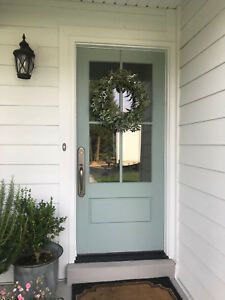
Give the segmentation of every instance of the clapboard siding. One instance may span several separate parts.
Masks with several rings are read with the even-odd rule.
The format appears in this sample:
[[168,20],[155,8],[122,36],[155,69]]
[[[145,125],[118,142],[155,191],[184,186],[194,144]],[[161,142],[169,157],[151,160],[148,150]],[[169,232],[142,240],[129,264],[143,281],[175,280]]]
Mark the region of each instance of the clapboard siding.
[[182,6],[181,15],[181,28],[183,28],[194,16],[201,8],[206,2],[208,0],[197,0],[199,1],[193,0],[189,0],[189,2],[188,0],[183,8]]
[[186,145],[188,146],[180,146],[180,163],[187,165],[196,166],[202,168],[204,168],[221,172],[225,172],[225,147],[223,146],[190,146]]
[[203,264],[192,250],[181,243],[180,250],[180,255],[181,259],[186,261],[186,265],[190,266],[189,267],[189,270],[194,274],[198,281],[202,283],[202,289],[204,289],[207,294],[208,294],[206,298],[193,298],[197,300],[207,299],[212,300],[223,299],[225,298],[224,289],[224,282],[223,282],[214,274],[209,269],[206,264]]
[[57,106],[58,104],[58,88],[56,87],[41,87],[15,86],[0,86],[0,95],[1,93],[0,101],[0,105],[18,105],[16,106],[22,105],[20,106],[26,105],[33,106],[31,105],[38,106]]
[[214,44],[210,47],[205,50],[202,54],[196,57],[182,68],[181,71],[181,86],[200,76],[216,67],[225,62],[225,56],[224,58],[225,48],[225,36],[221,38]]
[[224,0],[207,0],[192,6],[193,11],[182,9],[182,16],[186,21],[181,22],[180,77],[180,115],[179,180],[179,231],[178,270],[177,277],[190,294],[194,300],[211,299],[225,299],[225,221],[224,217],[225,213],[225,110],[225,6]]
[[187,105],[183,105],[180,110],[181,123],[184,124],[188,124],[197,122],[201,122],[209,120],[217,119],[222,118],[225,116],[225,91],[223,91],[206,97],[192,103],[188,103]]
[[1,164],[25,164],[23,165],[31,164],[35,165],[36,164],[40,165],[41,164],[58,164],[59,162],[59,146],[55,146],[37,145],[26,145],[28,146],[22,145],[1,145],[0,150]]
[[[44,199],[45,201],[49,201],[51,198],[52,196],[54,204],[58,204],[59,202],[59,184],[33,184],[25,185],[21,184],[20,187],[24,189],[25,187],[32,190],[32,195],[35,199],[40,200]],[[58,209],[58,206],[57,207]]]
[[[14,11],[14,22],[11,22],[9,26],[8,24],[3,22],[2,17],[4,14],[4,12],[1,4],[1,24],[0,31],[1,41],[1,45],[11,45],[17,48],[22,39],[22,34],[25,33],[29,44],[32,48],[35,47],[54,47],[58,48],[58,32],[57,28],[43,28],[32,26],[26,26],[26,17],[24,17],[23,24],[22,26],[18,26],[16,18],[17,18],[17,14],[16,14],[14,9],[18,10],[17,7],[11,7],[12,11]],[[44,20],[39,15],[40,23]],[[30,11],[31,16],[33,11]]]
[[54,107],[36,106],[37,107],[29,106],[1,106],[0,115],[0,125],[53,125],[57,126],[59,122],[58,113],[58,107]]
[[[225,11],[223,10],[222,10],[217,17],[212,20],[207,26],[202,29],[197,36],[193,38],[190,42],[186,44],[184,48],[181,49],[180,59],[181,63],[181,66],[191,61],[195,56],[199,55],[209,47],[212,45],[225,34],[224,20],[225,18]],[[182,32],[181,30],[181,34],[182,36]]]
[[[202,191],[187,185],[181,184],[180,187],[180,197],[182,201],[185,205],[195,209],[196,211],[204,216],[205,216],[213,222],[217,223],[225,227],[225,217],[224,219],[225,211],[225,203],[224,199],[221,199]],[[183,238],[185,237],[184,235]]]
[[[58,67],[58,51],[57,47],[50,47],[38,46],[32,45],[32,49],[33,49],[35,53],[39,53],[35,60],[35,65],[37,65],[40,67]],[[19,48],[19,45],[14,44],[16,45],[0,45],[0,54],[1,52],[0,61],[0,65],[7,65],[14,66],[14,58],[13,51],[18,48]]]
[[[188,227],[193,231],[194,231],[193,235],[197,234],[209,244],[211,245],[211,247],[216,249],[222,253],[224,256],[225,254],[225,245],[224,247],[225,240],[225,231],[223,226],[217,224],[206,218],[200,213],[197,212],[191,208],[182,204],[182,201],[181,204],[181,208],[180,219],[181,224],[185,224]],[[182,241],[182,239],[187,242],[185,237],[181,237],[179,241]],[[207,265],[209,263],[206,261],[203,262]],[[205,255],[202,253],[200,253],[200,255]],[[204,250],[203,248],[201,252],[205,251]],[[194,241],[193,239],[193,243],[194,245]],[[193,244],[193,248],[195,247]]]
[[191,166],[184,165],[180,165],[180,182],[187,185],[195,188],[205,192],[212,195],[213,196],[218,197],[225,200],[225,184],[224,186],[225,178],[225,174],[221,172],[210,171],[210,170],[200,168]]
[[225,67],[225,64],[224,64],[220,66],[207,73],[186,85],[181,88],[181,102],[182,104],[197,100],[224,90]]
[[[183,225],[182,224],[180,229],[181,237],[181,242],[188,248],[192,250],[203,264],[207,261],[207,267],[210,269],[212,273],[217,274],[218,274],[218,276],[221,281],[225,281],[225,270],[224,266],[225,262],[225,256],[218,250],[214,248],[212,244],[209,243],[203,239],[197,234],[187,226]],[[185,239],[182,238],[183,237],[185,237]]]
[[58,85],[58,72],[57,68],[43,67],[39,67],[37,66],[34,70],[32,76],[32,81],[28,81],[22,80],[17,78],[15,72],[15,68],[14,66],[10,66],[0,65],[0,79],[1,77],[0,85],[26,86],[30,86],[57,87]]
[[208,294],[204,287],[193,272],[185,258],[183,261],[182,267],[181,265],[179,268],[179,273],[182,278],[183,278],[183,282],[185,282],[185,287],[187,291],[191,291],[192,292],[191,297],[190,299],[203,300],[201,299],[208,300],[212,300],[211,296]]
[[205,5],[201,6],[201,8],[186,25],[186,26],[182,28],[181,43],[181,47],[182,47],[187,43],[194,37],[196,37],[198,33],[210,23],[225,7],[225,5],[224,0],[217,0],[215,6],[215,2],[214,0],[210,0],[206,2],[205,1]]
[[57,165],[13,165],[9,164],[11,165],[1,165],[0,170],[0,178],[5,178],[7,179],[12,177],[13,176],[15,177],[16,183],[28,185],[29,184],[39,184],[43,183],[48,184],[55,184],[59,183],[59,166]]
[[192,124],[188,124],[180,127],[180,144],[183,145],[224,145],[225,147],[225,119],[216,119],[218,120],[213,120],[211,121]]
[[23,126],[13,125],[8,126],[4,125],[5,126],[0,126],[0,134],[1,138],[0,140],[0,144],[7,145],[58,145],[59,143],[59,127],[57,126]]

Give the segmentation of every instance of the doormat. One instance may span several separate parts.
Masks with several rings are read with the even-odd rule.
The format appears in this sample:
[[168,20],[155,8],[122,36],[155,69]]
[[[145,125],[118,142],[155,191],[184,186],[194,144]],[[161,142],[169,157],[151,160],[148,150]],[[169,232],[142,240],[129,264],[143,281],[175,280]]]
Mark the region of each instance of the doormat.
[[72,285],[72,300],[182,300],[182,299],[170,281],[169,277],[163,277],[159,278],[155,278],[136,280],[116,281],[110,282],[85,283]]

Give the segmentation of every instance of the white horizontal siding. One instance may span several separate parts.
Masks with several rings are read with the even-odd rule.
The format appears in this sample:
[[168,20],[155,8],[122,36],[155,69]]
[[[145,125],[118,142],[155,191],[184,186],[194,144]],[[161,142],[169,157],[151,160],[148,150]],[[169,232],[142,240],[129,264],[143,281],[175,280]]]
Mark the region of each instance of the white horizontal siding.
[[[35,65],[37,65],[40,67],[58,67],[58,51],[57,47],[53,47],[35,46],[32,45],[32,49],[34,50],[34,53],[38,53],[38,55],[35,60]],[[1,52],[0,61],[0,65],[9,65],[14,66],[14,58],[13,51],[19,47],[18,43],[14,45],[0,45],[0,54]],[[29,38],[28,36],[27,39]],[[31,39],[32,41],[32,36]]]
[[[224,23],[225,15],[225,11],[223,10],[222,10],[217,17],[212,20],[209,24],[200,31],[198,35],[192,38],[185,46],[181,50],[180,54],[181,66],[188,63],[189,62],[195,57],[203,52],[212,45],[219,39],[224,36],[225,32]],[[182,36],[182,31],[181,34]]]
[[193,299],[200,300],[206,299],[213,300],[222,299],[225,297],[224,290],[224,283],[219,279],[218,279],[216,275],[211,272],[207,266],[207,265],[203,264],[192,250],[181,243],[180,250],[180,258],[184,260],[185,260],[186,264],[191,272],[191,273],[195,274],[194,278],[196,278],[198,283],[199,281],[202,285],[201,288],[205,290],[206,296],[207,294],[206,298],[195,298]]
[[221,172],[225,172],[225,147],[223,146],[190,146],[186,145],[186,146],[182,145],[184,146],[180,146],[180,163],[192,166],[196,166],[198,167]]
[[[27,26],[25,20],[23,26],[17,26],[14,22],[7,27],[1,22],[0,33],[1,38],[0,45],[0,134],[1,138],[0,143],[0,179],[4,178],[7,183],[13,175],[16,183],[22,188],[26,187],[31,188],[33,197],[39,200],[43,199],[47,201],[52,197],[58,212],[60,177],[59,142],[59,117],[58,94],[58,31],[54,28],[37,28]],[[17,78],[15,69],[13,51],[19,47],[19,43],[22,39],[23,32],[27,35],[27,40],[36,55],[35,66],[31,80],[22,80]],[[2,276],[2,280],[11,280],[11,274]],[[1,21],[4,12],[1,9]]]
[[211,296],[208,294],[204,287],[193,272],[192,268],[191,270],[190,268],[186,259],[184,259],[182,265],[179,266],[179,275],[185,283],[185,287],[187,291],[191,291],[192,292],[191,296],[192,298],[190,299],[200,300],[204,299],[205,300],[212,300]]
[[25,80],[18,79],[15,75],[15,67],[13,66],[9,66],[1,65],[0,68],[0,79],[1,77],[0,85],[26,86],[30,86],[57,87],[58,85],[58,72],[56,68],[42,67],[35,67],[35,68],[32,75],[32,80],[29,81]]
[[205,1],[190,1],[189,5],[194,9],[182,10],[181,39],[180,62],[180,144],[179,173],[179,236],[178,269],[177,276],[194,300],[211,299],[225,299],[225,220],[225,134],[225,55],[225,4],[224,0],[215,1],[211,0]]
[[225,36],[221,37],[217,42],[210,47],[205,50],[202,54],[197,56],[190,61],[190,63],[186,64],[181,70],[181,85],[183,85],[200,76],[218,66],[224,63],[225,63],[225,59],[224,55],[225,49]]
[[55,184],[59,183],[59,166],[57,165],[15,165],[12,164],[8,165],[1,165],[0,172],[0,178],[7,178],[7,179],[13,176],[15,177],[15,182],[19,184],[39,184],[43,183],[48,184]]
[[26,164],[33,165],[47,165],[58,164],[59,162],[59,153],[60,149],[59,146],[35,145],[1,145],[0,150],[1,164],[5,164],[3,165],[10,164],[17,165],[17,164],[21,165],[23,164],[28,165]]
[[210,194],[213,196],[218,197],[222,199],[225,199],[225,184],[224,186],[225,178],[225,174],[221,172],[217,172],[209,170],[191,166],[183,165],[181,163],[180,168],[180,182],[187,185],[195,188]]
[[25,185],[21,184],[20,186],[21,188],[25,188],[26,187],[31,189],[32,191],[32,195],[35,199],[39,200],[43,199],[46,201],[50,200],[51,196],[53,198],[53,202],[58,204],[60,199],[59,198],[59,184],[31,184]]
[[182,7],[181,14],[181,28],[183,28],[187,23],[191,21],[191,20],[197,13],[205,3],[208,0],[197,0],[199,1],[193,0],[188,0],[186,3],[185,7]]
[[[215,1],[213,0],[209,0],[204,3],[206,5],[202,5],[200,10],[198,10],[198,13],[193,16],[191,20],[187,23],[185,27],[182,28],[181,42],[181,46],[183,46],[191,40],[192,38],[197,36],[199,32],[201,32],[203,28],[204,28],[222,11],[225,7],[225,5],[224,0],[217,0],[215,6]],[[195,9],[198,7],[194,7]]]
[[188,124],[180,127],[180,144],[183,145],[224,145],[225,147],[225,134],[224,136],[225,128],[225,119],[218,119],[216,120],[212,120],[207,122],[203,122],[191,124]]
[[59,124],[58,115],[58,107],[51,107],[39,106],[35,107],[31,106],[1,106],[0,115],[0,125],[55,125],[55,126]]
[[181,241],[184,245],[192,250],[203,264],[207,264],[207,266],[210,270],[212,273],[217,274],[219,278],[222,282],[225,281],[225,270],[224,266],[225,262],[225,255],[219,251],[220,250],[215,249],[213,244],[208,242],[195,232],[187,225],[183,224],[180,226]]
[[180,111],[181,123],[184,124],[189,124],[197,122],[201,122],[211,120],[217,119],[224,118],[225,114],[225,91],[223,91],[206,97],[201,99],[201,100],[190,103],[185,104],[181,107]]
[[225,64],[224,64],[220,66],[207,73],[186,85],[181,87],[181,102],[182,104],[197,100],[208,96],[224,90],[225,67]]
[[196,209],[195,210],[195,211],[202,215],[207,217],[207,218],[213,222],[225,227],[225,217],[224,219],[225,211],[225,203],[224,199],[219,198],[209,194],[206,192],[184,184],[180,184],[180,196],[182,203],[188,207]]
[[26,105],[31,106],[57,106],[58,104],[58,88],[56,87],[42,87],[38,86],[38,87],[23,85],[25,86],[0,86],[0,95],[1,93],[0,101],[0,105],[13,105],[22,106]]
[[[6,19],[8,14],[4,14],[3,6],[1,4],[1,22],[2,26],[0,27],[1,45],[8,45],[16,46],[17,49],[22,39],[22,34],[25,33],[26,35],[27,41],[32,48],[37,47],[54,47],[58,48],[58,30],[55,28],[44,28],[32,26],[27,26],[26,19],[25,15],[21,25],[17,24],[18,23],[17,18],[22,18],[14,12],[15,7],[11,7],[13,15],[14,21],[8,22],[3,22],[3,14]],[[30,17],[34,18],[32,11],[29,11]],[[42,19],[39,14],[40,23],[44,24]]]
[[0,127],[0,133],[1,139],[0,143],[4,145],[28,145],[58,145],[59,143],[59,127],[57,126],[23,126],[13,125],[6,126],[8,125],[3,125],[1,126]]

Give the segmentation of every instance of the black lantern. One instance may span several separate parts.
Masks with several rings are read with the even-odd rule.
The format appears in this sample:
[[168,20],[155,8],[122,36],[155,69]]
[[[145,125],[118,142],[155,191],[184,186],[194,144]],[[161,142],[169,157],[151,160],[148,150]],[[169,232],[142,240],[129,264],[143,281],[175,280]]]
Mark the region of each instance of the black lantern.
[[16,49],[13,53],[15,57],[15,61],[17,74],[17,77],[23,79],[29,79],[31,78],[31,74],[34,67],[34,60],[35,56],[34,51],[30,48],[28,43],[25,40],[26,38],[24,33],[22,37],[23,39],[20,43],[20,49]]

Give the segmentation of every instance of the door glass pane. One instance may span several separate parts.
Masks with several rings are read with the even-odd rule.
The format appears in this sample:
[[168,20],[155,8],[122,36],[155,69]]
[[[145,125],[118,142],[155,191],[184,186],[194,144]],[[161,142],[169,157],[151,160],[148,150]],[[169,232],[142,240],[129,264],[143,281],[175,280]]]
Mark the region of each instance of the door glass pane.
[[130,63],[123,63],[123,68],[133,73],[138,75],[138,79],[143,82],[147,94],[149,99],[150,99],[150,103],[149,104],[145,109],[143,120],[145,122],[151,122],[152,120],[152,105],[153,101],[152,96],[153,95],[152,90],[152,65],[150,64]]
[[142,125],[140,130],[135,132],[128,131],[122,134],[122,145],[123,149],[122,153],[123,157],[122,161],[123,169],[123,182],[151,182],[151,135],[152,125]]
[[90,129],[89,162],[89,170],[90,168],[89,177],[89,183],[104,182],[119,182],[119,142],[118,138],[115,133],[112,132],[105,128],[100,124],[98,125],[94,124],[90,124]]
[[[89,81],[90,79],[89,86],[89,95],[90,95],[89,99],[91,99],[92,92],[95,87],[100,79],[105,76],[109,74],[111,71],[113,72],[119,69],[120,64],[115,62],[90,62],[89,67]],[[95,121],[97,120],[95,116],[94,117],[90,108],[89,113],[89,117],[90,121]]]

